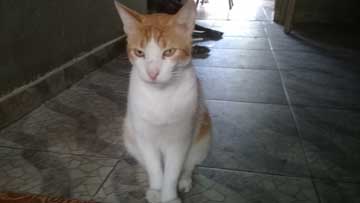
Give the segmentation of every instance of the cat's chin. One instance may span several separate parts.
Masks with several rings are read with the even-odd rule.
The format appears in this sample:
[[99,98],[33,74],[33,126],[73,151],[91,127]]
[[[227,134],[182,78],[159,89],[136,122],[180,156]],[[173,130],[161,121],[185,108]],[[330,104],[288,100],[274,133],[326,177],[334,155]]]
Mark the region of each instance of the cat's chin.
[[156,81],[146,79],[144,80],[143,78],[143,81],[147,84],[155,87],[164,88],[169,85],[170,85],[171,81],[170,83],[170,80],[165,81],[159,80],[154,80]]
[[150,80],[145,80],[145,83],[150,84],[156,85],[157,84],[161,84],[162,82]]
[[157,86],[166,86],[164,85],[168,84],[168,82],[158,81],[146,80],[148,81],[145,81],[147,84]]

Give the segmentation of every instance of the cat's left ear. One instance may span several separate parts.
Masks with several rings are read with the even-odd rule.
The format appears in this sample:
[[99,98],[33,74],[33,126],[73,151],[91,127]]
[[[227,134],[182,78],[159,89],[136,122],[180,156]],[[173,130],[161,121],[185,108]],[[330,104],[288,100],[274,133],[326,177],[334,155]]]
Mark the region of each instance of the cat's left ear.
[[176,23],[184,27],[186,33],[191,34],[193,31],[195,25],[196,11],[196,6],[194,2],[194,0],[187,0],[186,2],[180,10],[176,13],[175,18]]
[[141,15],[136,12],[137,11],[132,10],[121,4],[115,0],[114,1],[114,3],[117,10],[123,23],[124,31],[127,35],[130,35],[136,33],[141,22]]

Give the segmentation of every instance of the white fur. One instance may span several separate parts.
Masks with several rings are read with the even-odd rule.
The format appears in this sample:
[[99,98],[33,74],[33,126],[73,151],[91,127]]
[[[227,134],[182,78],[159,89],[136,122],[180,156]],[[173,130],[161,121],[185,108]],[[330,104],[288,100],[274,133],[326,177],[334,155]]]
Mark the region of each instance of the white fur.
[[[192,145],[197,126],[195,121],[198,117],[198,111],[203,101],[200,100],[195,72],[191,64],[187,64],[185,67],[174,62],[165,61],[159,54],[163,50],[153,41],[151,41],[145,49],[146,58],[139,58],[135,60],[130,78],[130,84],[128,98],[128,105],[127,112],[124,123],[124,136],[125,144],[129,153],[135,157],[146,170],[149,178],[149,189],[147,193],[147,199],[151,202],[179,202],[177,191],[178,187],[182,190],[189,191],[191,187],[191,174],[195,166],[205,158],[209,145],[207,139],[201,141],[202,143]],[[146,68],[151,68],[154,63],[161,72],[155,82],[149,82],[146,73]],[[172,75],[173,69],[178,69],[176,75]],[[178,180],[182,173],[182,178],[178,186]],[[156,191],[160,191],[159,195]]]

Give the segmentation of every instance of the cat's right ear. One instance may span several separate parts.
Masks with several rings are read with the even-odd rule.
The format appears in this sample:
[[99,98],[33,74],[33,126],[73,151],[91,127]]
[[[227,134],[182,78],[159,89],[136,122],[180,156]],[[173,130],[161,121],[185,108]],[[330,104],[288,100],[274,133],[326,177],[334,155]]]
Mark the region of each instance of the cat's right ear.
[[175,16],[174,15],[177,24],[182,26],[183,29],[184,27],[183,31],[191,36],[192,33],[195,25],[196,11],[196,6],[194,2],[194,0],[187,0],[186,2],[181,9],[177,12]]
[[141,15],[136,12],[137,11],[132,10],[129,8],[114,0],[114,3],[120,17],[123,23],[124,31],[127,35],[130,35],[136,33],[138,29],[139,25],[141,21]]

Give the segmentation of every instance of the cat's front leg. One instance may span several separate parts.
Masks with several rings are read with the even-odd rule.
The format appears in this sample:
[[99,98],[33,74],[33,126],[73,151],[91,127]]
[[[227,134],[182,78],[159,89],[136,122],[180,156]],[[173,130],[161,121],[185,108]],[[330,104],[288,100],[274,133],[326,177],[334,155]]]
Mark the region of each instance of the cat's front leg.
[[163,180],[163,172],[161,162],[161,155],[159,149],[158,149],[149,141],[143,140],[141,143],[141,150],[144,162],[144,165],[148,176],[149,182],[149,188],[146,193],[146,198],[148,202],[153,203],[160,203],[161,201],[161,191]]
[[189,140],[180,141],[174,142],[168,145],[165,150],[164,157],[164,170],[163,185],[161,195],[161,202],[166,203],[181,203],[181,201],[178,197],[177,189],[178,181],[186,156],[190,144]]

